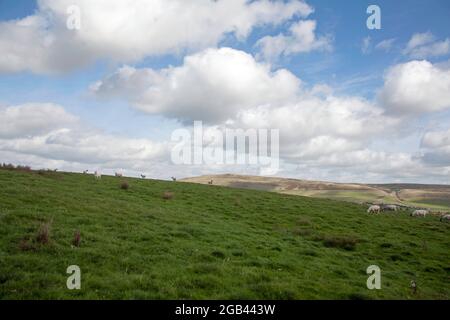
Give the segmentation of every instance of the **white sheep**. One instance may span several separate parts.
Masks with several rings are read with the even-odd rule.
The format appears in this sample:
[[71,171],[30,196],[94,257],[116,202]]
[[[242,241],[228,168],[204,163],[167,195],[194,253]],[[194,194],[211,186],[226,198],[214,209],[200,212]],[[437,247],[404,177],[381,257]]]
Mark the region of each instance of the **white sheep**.
[[425,216],[429,213],[428,212],[427,210],[416,210],[410,214],[412,215],[410,216],[415,217],[427,217]]
[[395,205],[387,205],[383,206],[383,211],[395,211],[395,213],[398,209],[399,208]]
[[101,173],[99,171],[95,171],[94,175],[96,179],[101,179]]
[[119,172],[115,172],[115,176],[118,177],[123,177],[123,174]]
[[367,211],[367,213],[380,213],[381,208],[380,207],[379,205],[373,205],[369,207]]
[[147,176],[142,174],[140,175],[142,179],[145,179],[146,177]]
[[442,216],[441,215],[440,221],[442,222],[446,222],[450,221],[450,214],[446,214]]

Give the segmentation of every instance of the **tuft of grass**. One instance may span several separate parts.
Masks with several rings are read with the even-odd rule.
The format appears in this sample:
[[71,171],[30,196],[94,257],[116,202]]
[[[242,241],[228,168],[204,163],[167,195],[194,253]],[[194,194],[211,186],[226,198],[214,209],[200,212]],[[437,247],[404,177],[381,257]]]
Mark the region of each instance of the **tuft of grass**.
[[34,251],[36,249],[31,240],[27,238],[22,238],[24,239],[21,239],[18,246],[21,251]]
[[304,237],[312,235],[313,231],[311,229],[301,228],[296,228],[293,230],[293,234],[295,235]]
[[81,245],[81,235],[80,231],[76,231],[74,235],[74,237],[72,241],[73,246],[78,247]]
[[219,250],[216,250],[211,253],[212,255],[213,256],[220,259],[224,259],[226,256],[224,252],[223,254],[223,252]]
[[128,182],[124,181],[122,183],[121,181],[120,188],[120,189],[124,190],[128,190],[129,188],[130,187]]
[[172,192],[166,191],[162,194],[164,195],[162,196],[164,200],[169,200],[173,199],[174,195],[174,193]]
[[42,223],[39,228],[36,235],[36,242],[44,245],[49,243],[50,239],[50,231],[52,222],[45,222],[47,223]]
[[327,247],[338,248],[346,250],[354,250],[356,246],[356,245],[359,241],[355,237],[339,236],[333,236],[329,237],[325,237],[323,241],[323,242],[326,248]]
[[311,222],[309,218],[302,217],[298,219],[297,224],[300,226],[310,226],[311,224]]

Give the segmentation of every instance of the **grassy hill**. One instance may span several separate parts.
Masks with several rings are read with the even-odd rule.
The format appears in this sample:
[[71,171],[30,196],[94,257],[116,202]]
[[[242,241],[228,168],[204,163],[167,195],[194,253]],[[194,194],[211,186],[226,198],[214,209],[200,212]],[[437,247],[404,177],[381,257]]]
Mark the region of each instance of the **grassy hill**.
[[188,182],[207,184],[212,178],[215,185],[260,190],[296,195],[361,203],[367,202],[374,203],[380,203],[397,204],[412,207],[426,208],[437,211],[450,211],[450,185],[444,185],[402,184],[370,184],[340,183],[302,180],[294,179],[270,177],[225,174],[223,175],[218,175],[194,177],[182,180]]
[[[406,212],[374,216],[365,214],[365,207],[350,203],[265,192],[186,183],[106,177],[96,182],[93,176],[67,173],[0,170],[0,299],[7,299],[205,299],[333,299],[450,299],[450,235],[450,225],[432,216],[421,219],[409,217]],[[370,291],[366,287],[366,268],[374,263],[382,268],[382,289]],[[81,269],[82,290],[69,291],[66,287],[68,265],[78,265]],[[72,244],[76,231],[81,233],[81,243],[79,247]],[[417,280],[418,292],[414,295],[409,287],[411,280]],[[120,183],[126,179],[130,189],[120,189]]]

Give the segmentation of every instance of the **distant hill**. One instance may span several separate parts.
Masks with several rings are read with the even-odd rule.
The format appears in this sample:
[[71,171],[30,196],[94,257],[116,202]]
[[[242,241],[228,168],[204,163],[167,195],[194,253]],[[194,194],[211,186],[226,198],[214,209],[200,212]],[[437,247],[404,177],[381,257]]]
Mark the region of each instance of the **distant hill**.
[[228,187],[261,190],[288,194],[330,199],[348,201],[359,203],[375,203],[396,204],[413,207],[427,208],[433,210],[450,210],[450,185],[399,184],[372,184],[340,183],[313,181],[284,178],[223,174],[225,175],[211,175],[188,178],[180,181],[206,184],[212,179],[214,184]]

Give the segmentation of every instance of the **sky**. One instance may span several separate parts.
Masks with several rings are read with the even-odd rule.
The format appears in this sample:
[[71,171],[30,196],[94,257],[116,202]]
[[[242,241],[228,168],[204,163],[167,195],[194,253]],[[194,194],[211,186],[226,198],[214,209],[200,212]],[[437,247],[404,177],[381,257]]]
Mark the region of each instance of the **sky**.
[[[226,0],[120,0],[0,0],[0,162],[79,172],[87,170],[110,174],[120,171],[127,175],[166,179],[175,176],[179,178],[204,174],[234,173],[272,175],[304,179],[364,183],[450,183],[450,19],[450,2],[446,0],[417,1],[312,0],[306,1]],[[263,164],[175,163],[173,153],[177,145],[172,136],[181,129],[192,131],[195,121],[202,121],[205,147],[215,131],[228,129],[257,130],[279,130],[279,165],[276,170],[266,170]],[[367,23],[372,14],[366,11],[371,4],[380,8],[380,28],[369,29]]]

